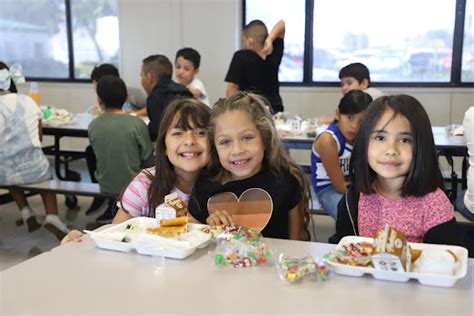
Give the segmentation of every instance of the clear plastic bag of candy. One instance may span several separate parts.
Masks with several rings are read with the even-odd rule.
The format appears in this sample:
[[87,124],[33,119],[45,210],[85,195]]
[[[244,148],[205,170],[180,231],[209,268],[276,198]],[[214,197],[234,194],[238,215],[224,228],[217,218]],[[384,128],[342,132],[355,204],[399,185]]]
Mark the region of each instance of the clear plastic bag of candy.
[[327,267],[322,260],[317,258],[315,259],[309,254],[303,257],[293,257],[280,253],[277,264],[278,272],[280,277],[285,283],[289,284],[294,283],[300,281],[304,279],[313,279],[323,281],[327,279],[329,271]]
[[272,256],[271,250],[264,243],[262,235],[245,227],[239,226],[228,226],[221,225],[217,226],[209,226],[202,231],[209,233],[215,241],[214,245],[210,247],[210,253],[213,259],[214,264],[222,267],[245,268],[257,266],[270,265]]

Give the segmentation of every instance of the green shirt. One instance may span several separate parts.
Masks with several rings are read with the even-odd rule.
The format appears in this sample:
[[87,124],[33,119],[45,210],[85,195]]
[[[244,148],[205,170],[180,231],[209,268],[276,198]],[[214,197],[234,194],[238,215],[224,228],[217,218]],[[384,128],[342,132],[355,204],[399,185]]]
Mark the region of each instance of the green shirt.
[[142,169],[153,165],[153,149],[146,124],[139,118],[128,114],[102,114],[91,122],[88,129],[88,134],[90,142],[96,156],[97,162],[97,168],[95,174],[100,186],[101,192],[107,193],[120,194],[137,173],[139,173]]

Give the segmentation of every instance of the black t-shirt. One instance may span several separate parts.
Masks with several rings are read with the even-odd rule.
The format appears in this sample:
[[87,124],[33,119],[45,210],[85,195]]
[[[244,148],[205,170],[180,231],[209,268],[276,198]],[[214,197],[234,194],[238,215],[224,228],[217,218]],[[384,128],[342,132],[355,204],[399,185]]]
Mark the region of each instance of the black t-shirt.
[[234,83],[239,86],[239,90],[244,91],[251,92],[262,95],[267,98],[271,105],[274,113],[283,111],[283,107],[282,100],[279,94],[278,70],[283,56],[284,42],[282,38],[277,38],[273,43],[273,51],[266,59],[262,59],[258,54],[251,50],[240,50],[234,53],[233,57],[224,81]]
[[298,205],[302,198],[302,194],[297,179],[288,172],[278,175],[276,175],[266,168],[255,175],[249,178],[241,180],[229,182],[223,185],[212,180],[213,177],[206,175],[200,177],[196,183],[190,200],[188,209],[191,215],[200,222],[205,223],[209,215],[207,205],[209,198],[218,193],[227,192],[233,192],[238,198],[246,190],[253,188],[259,188],[264,190],[270,195],[273,205],[273,211],[269,222],[262,232],[263,236],[267,237],[289,239],[289,232],[288,228],[289,224],[289,211]]

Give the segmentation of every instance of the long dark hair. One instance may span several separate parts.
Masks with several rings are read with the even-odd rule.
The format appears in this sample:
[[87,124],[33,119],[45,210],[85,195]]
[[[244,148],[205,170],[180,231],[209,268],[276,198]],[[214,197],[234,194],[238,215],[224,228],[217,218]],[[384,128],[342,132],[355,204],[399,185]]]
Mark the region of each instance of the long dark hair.
[[[10,79],[11,83],[9,90],[9,91],[13,93],[18,93],[17,88],[15,84],[12,79]],[[0,70],[5,69],[9,70],[9,68],[5,63],[0,61]]]
[[207,129],[211,112],[210,107],[195,99],[188,98],[186,99],[180,99],[173,102],[168,105],[163,113],[158,134],[156,141],[156,148],[155,177],[148,172],[147,175],[151,182],[148,192],[148,196],[150,217],[154,217],[155,208],[160,204],[164,202],[164,197],[169,194],[176,182],[176,175],[174,171],[174,167],[170,162],[166,154],[165,138],[169,129],[175,127],[180,128],[186,131],[195,128]]
[[377,175],[370,167],[368,163],[368,148],[371,136],[375,126],[384,113],[390,109],[394,112],[393,118],[400,115],[406,118],[409,122],[412,135],[412,147],[413,157],[409,171],[401,187],[401,196],[423,196],[434,191],[438,188],[444,189],[444,181],[439,166],[430,121],[425,110],[419,101],[413,97],[408,95],[393,95],[380,97],[371,103],[366,111],[359,130],[354,142],[354,146],[350,161],[350,172],[351,180],[357,191],[368,194],[374,193],[373,184]]

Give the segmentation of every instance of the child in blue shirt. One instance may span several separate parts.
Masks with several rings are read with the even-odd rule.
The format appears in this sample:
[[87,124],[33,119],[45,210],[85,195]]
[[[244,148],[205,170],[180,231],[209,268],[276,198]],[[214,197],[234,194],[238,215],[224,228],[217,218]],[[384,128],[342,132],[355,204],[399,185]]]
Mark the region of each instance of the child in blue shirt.
[[349,175],[349,161],[352,151],[352,145],[359,128],[364,111],[372,100],[371,96],[359,90],[352,90],[343,96],[336,111],[336,118],[328,127],[328,128],[319,134],[313,143],[311,155],[311,175],[313,187],[319,202],[324,209],[335,219],[337,215],[337,205],[342,195],[346,190],[346,182],[345,178]]

